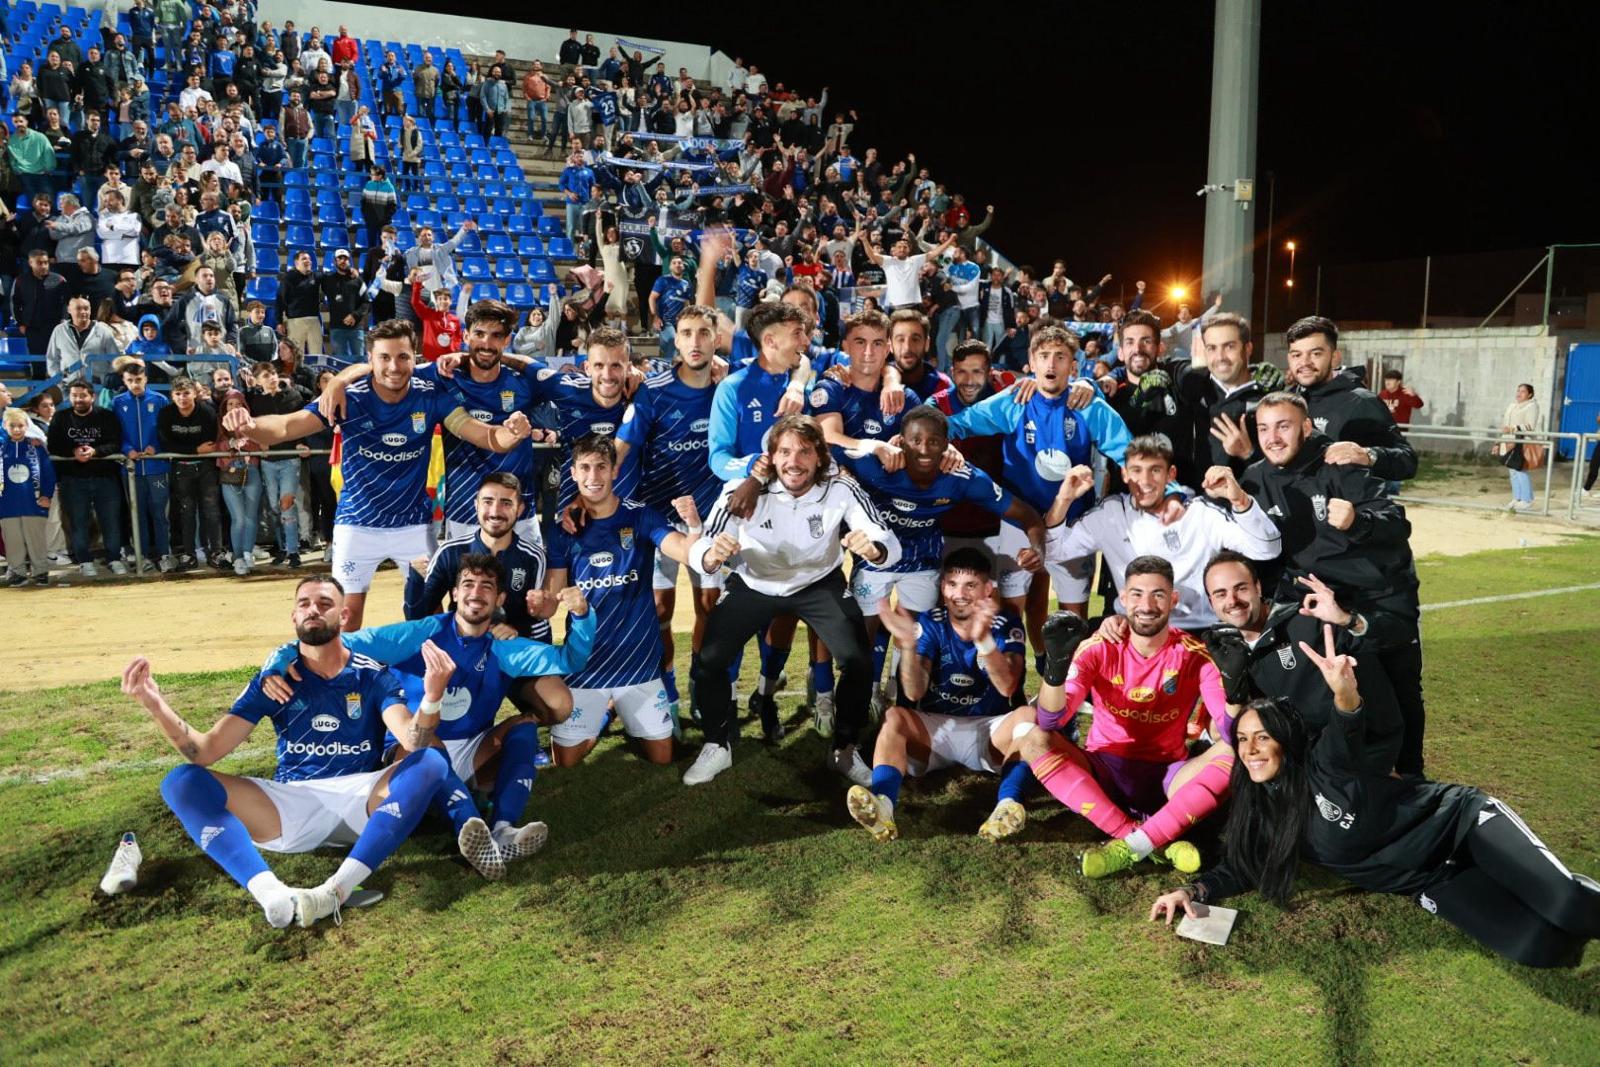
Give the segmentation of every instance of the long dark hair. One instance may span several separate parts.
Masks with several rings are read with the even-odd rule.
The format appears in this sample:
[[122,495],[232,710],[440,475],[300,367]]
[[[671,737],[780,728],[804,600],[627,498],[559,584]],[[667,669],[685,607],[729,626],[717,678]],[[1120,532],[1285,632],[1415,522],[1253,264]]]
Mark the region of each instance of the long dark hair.
[[[1224,842],[1225,864],[1256,886],[1261,895],[1280,905],[1288,903],[1297,871],[1300,840],[1312,799],[1305,769],[1309,745],[1306,727],[1298,711],[1287,701],[1259,699],[1250,702],[1247,710],[1256,712],[1264,729],[1283,749],[1279,773],[1271,780],[1260,784],[1252,781],[1242,759],[1235,759],[1230,782],[1232,796]],[[1232,741],[1238,749],[1236,720]]]

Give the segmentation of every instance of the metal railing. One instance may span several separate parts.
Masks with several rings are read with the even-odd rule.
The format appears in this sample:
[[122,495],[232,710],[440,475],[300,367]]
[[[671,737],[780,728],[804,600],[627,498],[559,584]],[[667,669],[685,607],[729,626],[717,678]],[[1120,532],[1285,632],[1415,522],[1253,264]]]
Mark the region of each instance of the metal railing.
[[[1600,442],[1600,435],[1549,431],[1518,431],[1515,436],[1517,443],[1543,444],[1548,448],[1543,470],[1542,503],[1535,509],[1543,516],[1550,517],[1554,500],[1555,469],[1560,443],[1571,442],[1576,450],[1568,487],[1566,518],[1576,521],[1581,518],[1581,482],[1586,466],[1585,455],[1588,444]],[[1507,442],[1511,437],[1498,429],[1444,426],[1413,426],[1401,427],[1409,440],[1447,442],[1457,445],[1488,446],[1491,456],[1493,447]],[[1399,498],[1402,502],[1441,503],[1478,510],[1505,510],[1504,505],[1492,505],[1457,499],[1445,500],[1423,496],[1414,491],[1415,482],[1407,484]],[[1495,455],[1494,470],[1505,471]],[[1465,454],[1478,455],[1478,449],[1474,446]]]

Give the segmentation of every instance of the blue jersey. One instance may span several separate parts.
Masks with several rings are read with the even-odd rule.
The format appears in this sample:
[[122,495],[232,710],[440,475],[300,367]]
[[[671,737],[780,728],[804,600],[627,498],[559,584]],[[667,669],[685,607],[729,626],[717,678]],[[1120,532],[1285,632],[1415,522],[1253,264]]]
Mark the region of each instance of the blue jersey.
[[667,369],[646,380],[650,402],[648,415],[641,415],[636,407],[636,418],[643,418],[646,440],[642,462],[641,495],[644,502],[670,517],[674,515],[671,500],[684,495],[693,496],[702,518],[709,515],[724,482],[712,471],[709,458],[709,428],[715,386],[695,387],[684,383],[673,370]]
[[[975,404],[948,418],[951,438],[1002,434],[1002,480],[1007,488],[1043,514],[1051,506],[1068,471],[1075,465],[1087,464],[1096,448],[1112,462],[1122,464],[1130,437],[1126,424],[1104,399],[1097,396],[1081,412],[1069,409],[1066,394],[1051,398],[1036,392],[1025,405],[1016,404],[1013,392],[1008,390]],[[1093,503],[1092,492],[1077,500],[1069,511],[1068,522],[1073,520]]]
[[742,265],[738,270],[734,286],[733,297],[735,306],[748,309],[756,306],[767,285],[767,274],[761,270]]
[[757,362],[751,362],[729,374],[715,388],[710,419],[709,442],[711,469],[724,481],[744,479],[765,448],[766,434],[776,420],[778,407],[791,379],[790,373],[770,374]]
[[[447,519],[466,524],[476,523],[475,497],[485,475],[495,472],[508,472],[519,478],[525,516],[537,513],[536,454],[525,442],[506,454],[479,448],[447,431],[443,434],[446,478],[444,513]],[[514,413],[528,410],[533,393],[527,377],[503,365],[495,381],[484,383],[474,381],[467,366],[460,367],[452,378],[441,379],[434,363],[417,370],[417,378],[436,382],[478,421],[490,425],[501,425]]]
[[568,584],[581,588],[598,617],[596,639],[597,652],[583,670],[566,679],[570,688],[610,688],[638,684],[661,677],[662,650],[652,585],[655,551],[674,530],[658,512],[638,502],[624,499],[612,515],[602,519],[590,517],[575,536],[556,526],[548,537],[548,564],[551,570],[566,570]]
[[[345,415],[339,423],[342,435],[341,468],[343,483],[335,515],[335,524],[375,528],[394,528],[425,524],[431,520],[432,504],[425,491],[433,428],[459,406],[456,397],[432,381],[413,376],[407,394],[392,404],[380,399],[367,378],[354,383],[346,391]],[[318,400],[306,407],[326,424],[330,421],[320,412]]]
[[[810,343],[806,353],[812,373],[819,375],[836,365],[849,367],[850,363],[848,355],[841,350],[826,347],[817,343]],[[760,350],[746,330],[739,329],[732,334],[728,357],[729,367],[740,368],[756,361]]]
[[[859,439],[887,440],[899,432],[902,414],[886,415],[882,412],[879,391],[867,391],[824,377],[814,385],[809,395],[808,412],[813,415],[838,414],[842,417],[843,431],[847,436]],[[843,448],[834,445],[832,450],[836,460],[853,470],[856,462],[847,457]],[[914,393],[907,391],[905,395],[905,410],[921,402]]]
[[[975,645],[957,635],[944,606],[940,604],[920,616],[916,654],[930,661],[928,687],[919,704],[920,711],[957,716],[990,716],[1007,714],[1011,709],[1011,698],[995,689],[982,665]],[[1024,633],[1020,622],[1011,613],[1003,612],[994,617],[990,632],[999,650],[1008,655],[1024,653]]]
[[968,502],[1003,516],[1010,507],[1013,496],[981,471],[970,465],[956,472],[940,472],[927,488],[916,485],[905,470],[887,474],[875,456],[868,456],[856,461],[855,474],[900,542],[901,558],[889,568],[878,568],[868,564],[866,569],[905,573],[939,570],[942,564],[944,548],[941,518],[954,506]]
[[[353,658],[369,664],[379,659],[394,664],[394,672],[385,671],[399,690],[396,698],[383,704],[404,703],[414,712],[422,702],[425,665],[420,652],[424,643],[431,640],[457,664],[443,698],[436,736],[446,741],[474,737],[491,727],[512,680],[525,677],[562,676],[579,671],[592,650],[596,619],[593,609],[581,617],[569,617],[566,642],[559,647],[527,639],[494,640],[491,636],[465,637],[458,633],[454,615],[447,612],[412,621],[361,630],[341,635]],[[297,658],[297,645],[290,643],[270,655],[261,675],[281,674]],[[301,698],[305,678],[315,676],[302,667],[302,681],[293,683],[296,702]],[[378,735],[385,735],[380,719]]]
[[[384,709],[405,702],[399,678],[383,664],[352,651],[345,667],[332,678],[325,678],[303,666],[291,700],[281,705],[265,695],[261,687],[268,670],[256,675],[235,702],[230,713],[255,724],[263,717],[271,719],[277,736],[277,765],[272,779],[282,782],[329,778],[376,770],[380,764],[385,726],[382,716]],[[294,661],[299,646],[290,644],[285,662]]]
[[665,325],[674,325],[683,308],[691,302],[693,291],[692,283],[686,278],[676,278],[669,274],[664,274],[653,284],[652,291],[657,294],[656,313]]
[[594,113],[601,125],[610,126],[615,124],[618,116],[618,105],[617,94],[613,91],[604,90],[595,92],[590,98]]
[[504,621],[524,637],[548,642],[551,633],[548,620],[531,616],[526,603],[527,592],[543,588],[546,567],[544,547],[516,536],[504,550],[492,551],[484,544],[480,531],[443,542],[431,557],[425,576],[407,566],[403,603],[404,618],[415,620],[437,613],[443,600],[455,586],[460,560],[466,554],[491,554],[502,564],[506,577],[506,599],[503,607]]
[[[639,479],[641,445],[644,441],[642,426],[633,417],[633,403],[650,402],[644,387],[637,391],[632,402],[623,397],[613,407],[605,407],[594,399],[591,379],[584,375],[564,373],[544,367],[530,378],[532,404],[553,403],[562,419],[559,431],[562,442],[569,449],[572,442],[589,433],[607,435],[629,444],[629,452],[614,480],[614,493],[623,498],[633,495]],[[577,495],[571,478],[570,451],[564,451],[558,505],[563,507]]]

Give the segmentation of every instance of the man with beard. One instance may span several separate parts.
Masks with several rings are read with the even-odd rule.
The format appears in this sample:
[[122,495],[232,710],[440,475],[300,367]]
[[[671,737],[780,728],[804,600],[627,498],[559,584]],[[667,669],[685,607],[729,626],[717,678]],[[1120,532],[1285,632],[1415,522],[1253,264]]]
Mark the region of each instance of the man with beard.
[[[1193,824],[1215,811],[1227,794],[1234,755],[1229,743],[1220,740],[1191,759],[1188,742],[1199,735],[1209,714],[1213,737],[1229,737],[1231,720],[1220,675],[1200,639],[1169,626],[1176,599],[1172,566],[1158,556],[1139,556],[1127,564],[1123,589],[1131,633],[1126,643],[1112,643],[1095,636],[1081,640],[1086,625],[1070,612],[1053,615],[1046,632],[1047,663],[1037,703],[1037,730],[1021,725],[1020,751],[1046,789],[1067,808],[1082,815],[1114,840],[1084,853],[1082,867],[1085,877],[1101,878],[1148,858],[1192,873],[1200,868],[1199,850],[1181,838]],[[1088,736],[1081,748],[1060,732],[1086,698],[1092,700],[1094,713]],[[1203,715],[1191,726],[1190,714],[1203,705]]]
[[333,573],[350,586],[345,609],[347,629],[359,629],[367,591],[378,566],[386,558],[405,569],[416,556],[431,554],[429,523],[433,506],[424,489],[434,426],[438,425],[476,446],[506,453],[526,441],[532,431],[526,416],[518,411],[494,427],[478,421],[459,403],[458,396],[415,374],[416,337],[410,323],[389,319],[366,333],[367,362],[371,368],[370,378],[355,382],[337,402],[319,398],[300,412],[252,418],[247,409],[235,409],[224,416],[224,429],[270,447],[339,424],[343,439],[342,468],[344,484],[335,516],[332,555]]
[[1252,372],[1250,362],[1253,351],[1250,322],[1235,313],[1223,312],[1213,315],[1199,327],[1200,341],[1206,354],[1206,367],[1191,367],[1179,381],[1179,408],[1189,416],[1189,430],[1182,441],[1174,440],[1175,453],[1186,454],[1191,470],[1199,472],[1217,464],[1229,465],[1237,475],[1261,456],[1253,438],[1251,414],[1262,397],[1282,384],[1282,373],[1264,361]]
[[[953,416],[1012,384],[1016,379],[1013,372],[993,369],[991,350],[982,341],[968,340],[957,344],[952,355],[950,375],[953,385],[936,393],[928,401],[948,416]],[[952,508],[941,523],[947,550],[967,546],[976,547],[992,560],[1000,526],[1000,519],[985,508],[963,503]],[[997,435],[964,437],[952,443],[970,466],[998,481],[1002,471],[1001,438]]]
[[[313,576],[297,584],[292,619],[297,637],[301,679],[293,699],[282,705],[265,694],[265,676],[259,673],[227,712],[208,731],[196,731],[168,704],[144,656],[136,657],[123,672],[122,692],[142,705],[185,761],[166,775],[159,787],[163,798],[201,850],[256,899],[272,927],[308,926],[339,911],[361,884],[409,836],[431,804],[449,767],[444,754],[431,746],[447,684],[456,666],[436,645],[424,646],[423,698],[415,715],[407,707],[399,679],[386,667],[345,647],[339,635],[349,609],[342,586],[330,576]],[[353,843],[353,848],[333,876],[315,888],[292,888],[279,881],[260,852],[297,853]],[[277,737],[277,765],[271,779],[236,776],[207,769],[243,744],[263,717],[271,718]],[[411,753],[388,769],[380,766],[386,727]]]
[[1332,696],[1316,664],[1303,654],[1301,641],[1314,648],[1325,624],[1333,627],[1336,653],[1355,657],[1355,670],[1363,705],[1364,742],[1361,759],[1370,772],[1386,776],[1392,769],[1402,739],[1401,716],[1391,683],[1376,654],[1364,655],[1363,649],[1376,649],[1385,628],[1396,620],[1381,611],[1369,617],[1345,610],[1328,586],[1310,574],[1297,580],[1307,591],[1303,600],[1269,601],[1264,596],[1254,561],[1226,548],[1212,558],[1204,574],[1207,595],[1220,624],[1205,634],[1206,645],[1221,674],[1230,705],[1242,706],[1259,697],[1286,700],[1294,705],[1312,736],[1335,720]]
[[[842,567],[843,551],[848,550],[867,562],[891,567],[899,556],[899,543],[859,485],[846,476],[831,476],[827,445],[816,419],[801,414],[777,419],[763,453],[751,462],[763,487],[749,517],[739,518],[729,505],[739,485],[727,484],[702,534],[690,550],[690,565],[704,574],[714,574],[737,556],[734,571],[708,622],[707,637],[694,678],[707,743],[683,779],[687,785],[704,784],[732,765],[732,695],[722,681],[746,642],[780,615],[803,619],[829,649],[839,667],[838,713],[828,765],[860,784],[870,784],[870,774],[854,743],[865,723],[871,685],[870,649],[860,608],[847,593]],[[777,475],[777,484],[766,484],[770,473]]]
[[116,415],[110,409],[95,406],[95,389],[87,379],[73,379],[68,388],[69,408],[58,413],[49,426],[49,451],[53,456],[73,458],[54,460],[61,500],[71,533],[71,555],[85,578],[99,574],[90,549],[91,510],[95,526],[99,528],[110,570],[119,575],[128,573],[122,559],[122,519],[123,501],[120,469],[108,458],[121,452],[122,428]]
[[[1209,463],[1198,467],[1193,463],[1186,447],[1192,436],[1192,418],[1181,409],[1174,382],[1187,368],[1187,364],[1174,365],[1162,358],[1164,353],[1157,316],[1142,310],[1127,313],[1118,328],[1118,352],[1124,364],[1126,382],[1110,399],[1112,406],[1123,418],[1132,436],[1141,437],[1155,433],[1163,434],[1174,445],[1177,481],[1186,486],[1198,486]],[[1113,477],[1112,489],[1122,488]]]
[[902,389],[922,397],[929,397],[951,385],[950,380],[928,356],[930,345],[930,334],[927,316],[919,310],[902,307],[890,316],[889,346]]
[[1173,609],[1173,626],[1193,633],[1216,623],[1205,594],[1203,568],[1220,549],[1232,549],[1256,560],[1271,561],[1277,559],[1282,545],[1280,533],[1261,505],[1245,492],[1229,468],[1219,464],[1206,471],[1201,486],[1205,495],[1189,502],[1175,522],[1170,518],[1167,491],[1174,472],[1173,450],[1164,436],[1147,435],[1129,442],[1120,470],[1127,491],[1107,497],[1069,524],[1062,524],[1078,496],[1093,489],[1094,472],[1084,464],[1071,469],[1044,521],[1052,530],[1046,559],[1082,558],[1098,549],[1103,555],[1106,569],[1115,577],[1123,575],[1134,556],[1157,555],[1169,561],[1174,569],[1177,601]]
[[1421,685],[1422,663],[1419,628],[1418,580],[1408,540],[1410,527],[1403,508],[1384,496],[1384,484],[1359,464],[1334,464],[1326,456],[1339,446],[1315,430],[1303,396],[1277,391],[1263,398],[1255,413],[1264,458],[1246,471],[1241,484],[1260,502],[1283,535],[1282,571],[1276,584],[1275,599],[1287,600],[1297,595],[1296,579],[1313,574],[1325,582],[1340,602],[1371,618],[1381,611],[1392,617],[1384,626],[1377,653],[1395,691],[1404,724],[1404,738],[1394,766],[1400,774],[1422,774],[1425,713]]
[[[539,719],[523,713],[496,724],[497,713],[517,677],[543,677],[560,684],[560,677],[578,672],[591,654],[596,620],[580,588],[564,588],[553,598],[569,611],[566,641],[559,649],[540,641],[496,635],[492,619],[506,600],[504,569],[492,555],[473,553],[459,558],[452,594],[455,604],[453,612],[342,635],[350,653],[388,664],[399,677],[407,705],[420,714],[428,711],[428,649],[440,652],[455,666],[434,706],[440,720],[428,744],[443,750],[450,764],[431,805],[453,823],[460,852],[482,876],[494,881],[504,876],[506,862],[531,855],[544,845],[549,830],[543,822],[514,825],[524,812],[536,772]],[[286,645],[269,658],[263,670],[266,695],[287,705],[299,690],[305,674],[296,667],[296,646]],[[470,793],[474,787],[490,794],[495,822],[492,828],[484,821]],[[386,751],[400,756],[417,749],[393,728],[385,739]]]
[[1323,461],[1333,464],[1348,464],[1370,468],[1374,477],[1396,483],[1416,476],[1418,457],[1383,400],[1361,385],[1359,377],[1343,368],[1343,354],[1338,345],[1338,328],[1330,319],[1311,315],[1294,323],[1287,332],[1289,377],[1293,380],[1293,391],[1305,398],[1314,428],[1334,442],[1328,449]]
[[939,576],[940,604],[915,617],[888,610],[882,617],[901,650],[900,699],[888,709],[875,744],[871,786],[851,785],[846,802],[851,815],[881,843],[898,837],[895,810],[902,780],[953,765],[1001,776],[998,804],[978,831],[986,839],[999,840],[1021,831],[1027,818],[1021,800],[1029,765],[1015,757],[1014,727],[1033,720],[1033,708],[1011,709],[1013,694],[1020,690],[1025,672],[1025,644],[1021,621],[1005,612],[995,613],[992,565],[976,548],[957,549],[947,557]]

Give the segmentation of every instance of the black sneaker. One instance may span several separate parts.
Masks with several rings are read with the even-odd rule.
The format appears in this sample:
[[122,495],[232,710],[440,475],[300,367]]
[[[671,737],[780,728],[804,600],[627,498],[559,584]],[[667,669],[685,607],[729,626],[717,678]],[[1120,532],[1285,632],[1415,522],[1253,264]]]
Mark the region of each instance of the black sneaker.
[[749,705],[751,710],[760,720],[764,742],[774,744],[784,736],[784,727],[780,720],[777,704],[773,697],[757,693],[751,696]]
[[287,557],[284,553],[275,551],[272,555],[270,561],[271,565],[280,566],[284,563]]
[[297,553],[292,553],[286,556],[286,561],[288,568],[297,569],[302,567],[301,556]]
[[232,569],[232,560],[231,553],[222,552],[208,554],[208,561],[213,568],[219,571],[228,571]]
[[194,556],[187,554],[181,554],[176,557],[176,565],[175,569],[179,571],[185,571],[192,570],[198,567],[198,561]]
[[11,587],[19,587],[27,584],[29,578],[24,574],[13,572],[7,577],[7,584]]
[[50,579],[48,574],[40,574],[33,577],[33,585],[43,587],[50,585]]

